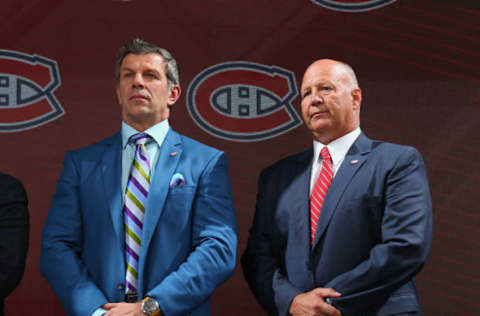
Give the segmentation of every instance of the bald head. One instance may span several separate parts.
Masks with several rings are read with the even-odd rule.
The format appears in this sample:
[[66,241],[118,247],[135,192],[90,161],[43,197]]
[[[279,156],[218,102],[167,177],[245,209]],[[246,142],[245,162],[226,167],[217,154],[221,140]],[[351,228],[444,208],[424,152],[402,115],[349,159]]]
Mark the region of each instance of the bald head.
[[342,62],[329,59],[321,59],[311,64],[304,73],[301,89],[302,103],[302,115],[307,128],[312,132],[314,139],[326,144],[350,132],[359,127],[359,118],[361,99],[361,93],[356,76],[352,68],[347,64]]
[[354,71],[351,66],[343,62],[330,59],[321,59],[314,62],[309,66],[305,72],[304,76],[312,69],[325,69],[331,71],[335,76],[343,77],[344,83],[351,87],[352,89],[359,88],[358,80]]

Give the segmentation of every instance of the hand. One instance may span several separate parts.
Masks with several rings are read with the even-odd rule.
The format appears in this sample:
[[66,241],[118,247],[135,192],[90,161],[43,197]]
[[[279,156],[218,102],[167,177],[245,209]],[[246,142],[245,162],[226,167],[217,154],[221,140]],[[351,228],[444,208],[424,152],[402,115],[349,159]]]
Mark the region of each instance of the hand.
[[108,303],[103,305],[102,308],[106,310],[107,310],[107,313],[103,315],[105,316],[146,316],[146,314],[141,311],[141,302],[133,303],[125,303],[121,302],[123,303]]
[[326,303],[325,298],[333,297],[331,298],[341,297],[341,294],[330,288],[315,288],[317,289],[301,294],[297,295],[293,300],[290,306],[289,311],[293,316],[341,316],[341,312],[333,306]]

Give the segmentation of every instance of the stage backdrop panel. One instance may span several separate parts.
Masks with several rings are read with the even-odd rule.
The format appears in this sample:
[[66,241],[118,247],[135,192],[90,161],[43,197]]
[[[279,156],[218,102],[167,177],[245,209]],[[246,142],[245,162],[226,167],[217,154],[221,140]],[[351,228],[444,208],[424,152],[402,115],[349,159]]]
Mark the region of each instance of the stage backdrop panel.
[[[3,150],[0,160],[0,170],[24,181],[29,196],[31,221],[30,247],[23,281],[6,302],[7,315],[64,315],[62,308],[39,271],[41,230],[55,189],[65,152],[91,143],[115,133],[120,127],[120,109],[115,97],[114,61],[117,48],[137,36],[166,48],[175,55],[180,65],[182,96],[172,112],[171,125],[182,133],[227,152],[239,227],[239,257],[244,250],[254,211],[257,177],[262,169],[280,158],[311,147],[311,138],[301,123],[298,90],[303,71],[314,60],[326,57],[347,61],[356,70],[364,95],[361,114],[362,129],[370,137],[417,147],[423,155],[427,166],[434,206],[434,236],[432,252],[428,263],[417,278],[424,315],[477,315],[480,308],[480,243],[479,239],[480,125],[480,53],[479,34],[480,6],[477,1],[403,0],[393,1],[369,0],[245,0],[241,1],[143,0],[87,1],[34,0],[27,1],[3,0],[0,9],[0,138]],[[237,266],[234,276],[214,293],[212,315],[263,315]]]

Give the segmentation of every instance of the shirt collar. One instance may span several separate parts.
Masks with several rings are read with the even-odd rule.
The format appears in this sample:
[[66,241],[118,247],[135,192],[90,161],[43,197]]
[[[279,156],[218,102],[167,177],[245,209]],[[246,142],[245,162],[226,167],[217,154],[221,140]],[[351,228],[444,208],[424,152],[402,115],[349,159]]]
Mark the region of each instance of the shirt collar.
[[[169,129],[169,124],[167,119],[166,119],[149,128],[144,132],[153,138],[160,147],[164,140]],[[140,132],[130,126],[126,123],[122,121],[121,131],[122,141],[122,148],[125,148],[131,136]]]
[[313,143],[314,157],[314,162],[319,160],[319,155],[322,148],[326,146],[328,149],[332,158],[333,165],[335,166],[339,164],[344,158],[349,149],[361,132],[361,130],[359,127],[354,130],[331,142],[327,145],[325,145],[320,142],[314,140]]

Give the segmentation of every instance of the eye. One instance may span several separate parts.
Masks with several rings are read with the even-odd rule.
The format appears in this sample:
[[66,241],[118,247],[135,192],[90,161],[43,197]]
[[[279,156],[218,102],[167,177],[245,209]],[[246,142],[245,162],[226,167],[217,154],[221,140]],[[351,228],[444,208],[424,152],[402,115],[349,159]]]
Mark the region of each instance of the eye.
[[306,91],[302,94],[302,98],[304,98],[310,95],[312,93],[310,91]]
[[124,73],[123,76],[124,78],[128,78],[132,77],[132,73],[128,72]]
[[153,79],[157,79],[159,77],[154,73],[148,73],[145,75],[149,78]]

